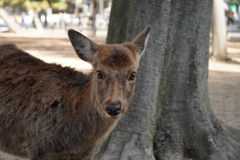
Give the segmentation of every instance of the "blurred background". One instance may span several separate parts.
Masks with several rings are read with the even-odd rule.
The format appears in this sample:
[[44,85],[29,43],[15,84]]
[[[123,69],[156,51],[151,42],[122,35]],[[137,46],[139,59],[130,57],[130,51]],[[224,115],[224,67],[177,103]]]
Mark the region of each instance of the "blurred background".
[[[92,36],[106,35],[108,26],[112,2],[112,0],[0,0],[0,33],[4,32],[23,33],[24,31],[38,33],[43,31],[46,33],[65,33],[67,29],[71,28],[79,30],[83,33]],[[223,0],[223,6],[219,6],[219,8],[224,9],[225,14],[225,18],[228,30],[232,31],[240,28],[240,23],[239,0]]]
[[12,32],[16,33],[26,31],[30,32],[33,31],[43,31],[51,33],[53,32],[58,33],[63,33],[69,28],[77,29],[86,32],[95,36],[96,34],[101,35],[106,34],[106,30],[108,26],[109,17],[112,3],[112,0],[0,0],[0,32]]

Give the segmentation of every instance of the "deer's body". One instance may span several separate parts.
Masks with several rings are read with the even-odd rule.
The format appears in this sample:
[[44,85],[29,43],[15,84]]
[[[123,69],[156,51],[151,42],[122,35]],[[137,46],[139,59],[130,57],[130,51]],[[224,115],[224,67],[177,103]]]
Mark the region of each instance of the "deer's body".
[[[126,43],[119,45],[97,45],[85,37],[74,31],[70,31],[69,36],[72,43],[79,57],[86,61],[91,62],[93,66],[93,72],[86,74],[79,72],[67,67],[63,67],[59,65],[46,63],[34,57],[12,45],[4,45],[0,46],[0,150],[18,156],[35,160],[86,160],[95,154],[101,144],[116,124],[120,117],[126,110],[132,98],[134,89],[135,79],[134,73],[137,71],[139,60],[137,52],[137,47],[130,43]],[[148,35],[149,29],[144,38]],[[79,53],[79,47],[81,48]]]

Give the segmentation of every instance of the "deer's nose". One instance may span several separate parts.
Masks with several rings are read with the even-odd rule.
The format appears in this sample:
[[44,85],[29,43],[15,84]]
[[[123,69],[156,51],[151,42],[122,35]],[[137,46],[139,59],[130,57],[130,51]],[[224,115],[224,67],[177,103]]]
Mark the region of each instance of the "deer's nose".
[[119,103],[115,103],[117,104],[107,104],[106,109],[106,111],[109,115],[114,116],[115,116],[121,113],[121,107]]

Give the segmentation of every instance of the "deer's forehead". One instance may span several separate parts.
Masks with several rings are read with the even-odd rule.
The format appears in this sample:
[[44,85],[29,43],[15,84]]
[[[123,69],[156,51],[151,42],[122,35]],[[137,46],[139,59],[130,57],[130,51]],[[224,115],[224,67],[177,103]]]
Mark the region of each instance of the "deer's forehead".
[[133,67],[136,63],[137,59],[136,54],[132,45],[130,44],[125,44],[121,45],[107,45],[101,46],[99,50],[98,55],[99,62],[103,65],[107,67],[116,68],[120,68]]

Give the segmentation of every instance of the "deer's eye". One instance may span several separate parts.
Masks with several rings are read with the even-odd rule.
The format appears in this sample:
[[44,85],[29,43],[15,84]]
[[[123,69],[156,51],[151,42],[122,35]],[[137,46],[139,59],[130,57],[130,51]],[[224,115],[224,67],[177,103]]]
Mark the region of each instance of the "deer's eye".
[[130,81],[133,81],[136,77],[136,72],[132,72],[129,78]]
[[98,79],[103,79],[103,75],[101,71],[96,71]]

